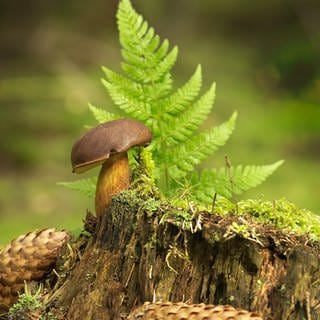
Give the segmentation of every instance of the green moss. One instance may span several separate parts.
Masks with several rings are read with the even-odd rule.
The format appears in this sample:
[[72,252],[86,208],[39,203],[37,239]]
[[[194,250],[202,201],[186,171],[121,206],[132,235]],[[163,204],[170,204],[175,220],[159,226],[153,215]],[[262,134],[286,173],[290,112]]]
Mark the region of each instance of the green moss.
[[268,201],[264,201],[260,199],[251,199],[243,200],[235,204],[228,200],[220,197],[216,202],[214,209],[214,212],[222,215],[229,213],[241,215],[249,214],[256,222],[271,224],[284,231],[293,232],[299,234],[308,234],[312,240],[320,240],[320,217],[308,210],[299,208],[294,204],[283,198],[278,200]]
[[8,318],[11,320],[20,319],[24,319],[26,315],[37,310],[41,308],[42,306],[41,296],[42,286],[39,286],[38,290],[34,293],[33,293],[29,290],[27,286],[25,286],[25,291],[23,294],[19,295],[19,299],[18,300],[10,309],[8,313]]
[[57,320],[57,317],[51,312],[49,312],[45,314],[40,316],[39,320]]
[[244,238],[248,238],[250,237],[250,233],[249,226],[246,224],[238,224],[237,222],[233,222],[231,226],[230,227],[232,231],[238,234],[241,234]]
[[146,194],[140,192],[141,190],[141,186],[138,186],[140,187],[136,189],[132,189],[124,191],[113,197],[113,202],[116,202],[128,205],[131,207],[133,207],[137,208],[137,212],[142,210],[146,212],[151,214],[158,211],[160,207],[161,203],[160,199],[154,198],[149,192],[148,195],[150,196],[146,196]]
[[43,297],[43,288],[41,284],[36,290],[30,289],[26,284],[24,293],[19,295],[18,301],[9,309],[8,316],[8,320],[28,320],[34,317],[35,319],[44,320],[57,320],[56,316],[51,312],[45,312],[44,308]]
[[314,240],[320,240],[320,217],[308,210],[299,208],[294,204],[285,199],[281,199],[272,201],[266,201],[249,199],[238,202],[238,214],[250,214],[256,221],[263,223],[270,223],[276,227],[285,231],[291,231],[300,234],[308,234]]
[[[225,198],[221,197],[217,197],[212,207],[205,207],[193,202],[180,198],[171,199],[171,201],[158,198],[154,198],[151,193],[147,197],[141,193],[141,186],[137,189],[132,189],[121,193],[114,198],[117,201],[124,202],[139,209],[137,211],[143,210],[151,215],[157,212],[161,213],[161,222],[168,220],[185,229],[192,228],[192,221],[201,211],[208,211],[220,215],[232,214],[243,215],[250,215],[257,223],[270,224],[286,232],[293,232],[299,234],[308,234],[312,240],[320,240],[320,217],[308,210],[299,208],[294,204],[283,198],[278,200],[268,201],[264,201],[260,199],[249,199],[240,201],[236,204]],[[246,231],[241,229],[241,233]],[[236,225],[234,229],[238,229]]]

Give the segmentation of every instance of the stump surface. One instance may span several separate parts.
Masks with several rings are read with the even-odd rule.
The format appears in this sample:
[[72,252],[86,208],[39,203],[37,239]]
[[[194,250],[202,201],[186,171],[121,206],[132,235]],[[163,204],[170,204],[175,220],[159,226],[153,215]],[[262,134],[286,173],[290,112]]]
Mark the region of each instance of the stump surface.
[[[233,215],[220,216],[203,212],[194,219],[192,230],[185,230],[174,223],[175,215],[170,213],[170,208],[153,212],[146,211],[138,205],[116,197],[109,209],[98,223],[92,238],[88,243],[80,260],[70,272],[55,299],[50,304],[51,310],[64,319],[73,320],[84,319],[125,319],[131,310],[147,301],[157,300],[179,302],[218,304],[226,304],[261,313],[265,319],[283,320],[320,319],[320,276],[319,247],[317,243],[311,243],[307,237],[284,233],[270,226],[256,224],[248,217],[241,217]],[[246,224],[248,228],[247,232],[235,232],[235,226]],[[161,220],[164,213],[167,218]]]

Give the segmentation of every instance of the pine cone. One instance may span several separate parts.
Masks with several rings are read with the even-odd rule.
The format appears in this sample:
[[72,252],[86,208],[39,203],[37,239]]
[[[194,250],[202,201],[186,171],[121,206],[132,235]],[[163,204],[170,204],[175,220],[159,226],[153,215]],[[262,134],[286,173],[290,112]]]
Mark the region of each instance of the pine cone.
[[42,229],[44,230],[30,232],[24,235],[19,236],[17,239],[12,241],[0,254],[0,311],[5,310],[17,300],[18,292],[22,292],[24,288],[24,282],[41,280],[45,275],[51,271],[54,265],[62,247],[66,242],[68,235],[65,231],[57,231],[54,229]]
[[173,303],[169,302],[163,303],[162,302],[152,303],[146,302],[144,305],[136,309],[128,316],[128,320],[159,320],[163,319],[172,320],[185,320],[189,319],[196,320],[261,320],[263,319],[259,314],[240,309],[236,309],[232,306],[226,305],[193,304],[179,303]]

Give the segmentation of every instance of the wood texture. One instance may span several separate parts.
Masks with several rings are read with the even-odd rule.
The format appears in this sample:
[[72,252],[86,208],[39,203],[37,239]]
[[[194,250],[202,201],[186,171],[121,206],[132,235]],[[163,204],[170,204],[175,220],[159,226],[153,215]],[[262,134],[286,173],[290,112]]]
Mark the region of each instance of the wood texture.
[[59,291],[59,297],[52,306],[52,310],[58,313],[62,308],[61,318],[70,320],[83,319],[125,319],[130,312],[147,301],[166,301],[213,304],[215,305],[230,304],[235,307],[258,312],[263,315],[263,319],[285,320],[318,319],[320,315],[319,301],[320,283],[320,270],[318,244],[306,242],[306,238],[284,233],[269,226],[252,224],[248,217],[249,235],[240,235],[231,231],[234,222],[243,223],[243,217],[229,216],[223,217],[203,212],[201,216],[201,230],[195,231],[195,226],[200,224],[193,221],[193,232],[185,230],[173,224],[175,214],[164,223],[161,219],[163,214],[170,216],[171,208],[163,208],[155,213],[145,212],[141,206],[117,196],[97,226],[96,232],[84,251],[83,255]]

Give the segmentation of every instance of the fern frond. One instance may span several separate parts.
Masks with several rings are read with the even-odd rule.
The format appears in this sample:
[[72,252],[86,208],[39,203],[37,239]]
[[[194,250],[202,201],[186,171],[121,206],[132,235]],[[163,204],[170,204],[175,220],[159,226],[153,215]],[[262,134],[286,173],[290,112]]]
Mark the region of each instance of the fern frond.
[[[174,65],[177,59],[178,53],[178,47],[176,46],[157,64],[156,64],[154,68],[147,70],[147,76],[145,80],[145,82],[152,82],[163,81],[165,75],[169,73],[171,69]],[[167,81],[169,80],[168,78]]]
[[215,96],[215,83],[213,83],[209,90],[201,97],[190,107],[183,113],[177,117],[173,117],[162,125],[162,136],[167,137],[166,144],[173,146],[187,140],[202,123],[206,119],[212,108]]
[[[133,48],[138,51],[143,49],[147,49],[149,44],[152,43],[153,38],[155,33],[153,28],[149,28],[148,23],[144,21],[143,17],[134,10],[130,1],[126,0],[120,2],[117,14],[118,25],[120,33],[120,39],[121,47],[125,50],[129,51],[134,52]],[[128,63],[132,63],[133,61],[127,60]],[[152,49],[155,46],[151,44]]]
[[214,152],[220,146],[224,145],[230,136],[233,130],[234,130],[237,113],[234,112],[230,119],[219,126],[214,127],[193,137],[186,142],[171,150],[170,155],[165,161],[168,166],[168,172],[173,179],[178,179],[184,177],[186,173],[194,170],[194,167]]
[[98,177],[90,177],[92,178],[81,179],[69,182],[60,182],[57,184],[74,190],[75,190],[84,195],[88,197],[94,197],[96,188],[97,178]]
[[155,58],[155,61],[160,61],[167,55],[169,48],[169,43],[168,39],[164,39],[160,46],[159,47],[154,53]]
[[129,96],[138,97],[142,95],[144,95],[144,90],[143,86],[135,81],[133,81],[124,76],[120,75],[120,74],[115,72],[104,66],[102,69],[106,76],[108,82],[119,89],[120,91]]
[[120,42],[122,47],[122,55],[125,62],[121,64],[123,71],[129,75],[135,81],[146,84],[161,81],[166,81],[166,88],[170,88],[172,83],[171,76],[166,76],[176,61],[178,50],[175,46],[168,54],[168,42],[166,39],[160,46],[160,39],[158,35],[155,35],[154,29],[148,26],[148,24],[133,8],[129,0],[125,0],[120,2],[117,15],[120,38]]
[[259,166],[255,165],[249,165],[245,166],[239,165],[235,167],[205,170],[201,173],[199,181],[199,186],[195,192],[196,198],[207,198],[207,202],[216,193],[230,199],[234,195],[238,195],[247,190],[257,186],[260,184],[278,168],[283,163],[283,159],[277,162],[269,165],[263,165]]
[[145,93],[145,91],[142,85],[127,78],[103,66],[103,70],[106,74],[107,80],[103,79],[101,81],[108,91],[113,101],[117,106],[128,114],[128,115],[141,121],[144,121],[149,118],[151,114],[150,99]]
[[[190,193],[203,202],[211,201],[213,194],[217,193],[225,197],[230,197],[255,186],[260,183],[275,170],[282,162],[267,166],[240,166],[217,170],[215,169],[204,171],[199,177],[193,174],[197,165],[227,141],[234,129],[237,113],[232,114],[231,119],[218,126],[196,134],[196,131],[206,118],[212,109],[215,96],[215,84],[212,84],[208,91],[199,96],[202,84],[202,72],[200,64],[188,81],[178,89],[173,92],[171,70],[176,61],[178,54],[178,47],[170,48],[168,39],[162,41],[153,28],[133,9],[130,0],[120,0],[117,15],[117,20],[123,60],[122,65],[124,76],[104,67],[105,78],[102,82],[116,106],[129,116],[146,124],[153,131],[153,141],[150,147],[156,166],[150,171],[154,171],[154,181],[164,187],[164,192],[176,191],[175,187],[184,185],[183,182],[191,178]],[[90,196],[95,194],[96,177],[62,184]],[[117,116],[94,106],[89,105],[91,111],[99,123],[105,122],[116,118]],[[138,165],[134,153],[129,156],[131,165]]]
[[109,121],[119,118],[119,116],[115,114],[106,111],[106,110],[96,107],[89,103],[89,108],[97,122],[99,123],[103,123]]
[[127,92],[123,92],[120,87],[112,84],[112,83],[102,79],[102,83],[107,89],[112,99],[117,106],[129,115],[134,118],[141,121],[146,121],[150,115],[151,111],[150,103],[143,101],[139,100],[139,98],[131,95]]
[[141,15],[136,12],[133,8],[130,1],[126,0],[120,2],[119,9],[117,14],[118,26],[120,34],[120,41],[122,49],[122,55],[127,64],[140,66],[144,62],[148,64],[152,63],[156,64],[167,55],[168,49],[168,40],[164,40],[160,46],[160,39],[158,35],[156,35],[154,29],[148,26],[148,24]]
[[201,88],[202,82],[202,74],[201,65],[198,65],[194,73],[186,84],[181,87],[168,98],[164,102],[164,106],[162,111],[161,109],[161,114],[165,116],[167,114],[171,115],[175,115],[182,111],[192,103],[198,95]]
[[178,52],[178,48],[174,47],[162,60],[157,63],[153,62],[149,64],[142,60],[144,63],[139,65],[135,65],[126,63],[121,64],[123,71],[125,72],[132,78],[137,82],[146,84],[148,83],[152,83],[164,80],[168,82],[167,86],[171,88],[172,81],[171,77],[164,77],[165,74],[168,73],[175,63],[177,58]]

